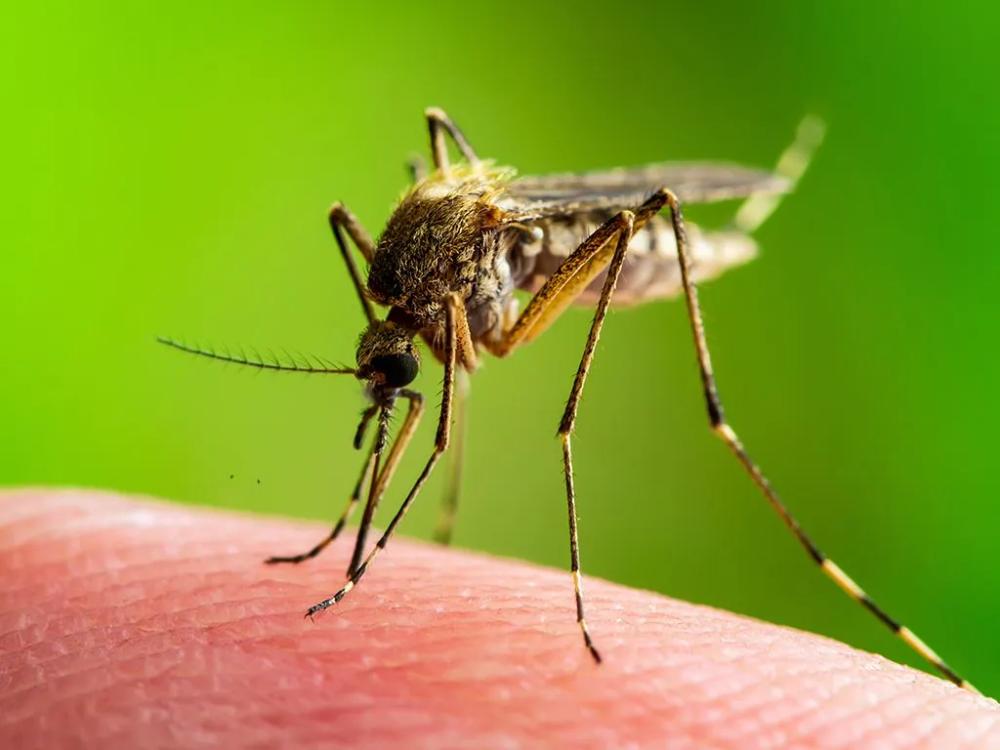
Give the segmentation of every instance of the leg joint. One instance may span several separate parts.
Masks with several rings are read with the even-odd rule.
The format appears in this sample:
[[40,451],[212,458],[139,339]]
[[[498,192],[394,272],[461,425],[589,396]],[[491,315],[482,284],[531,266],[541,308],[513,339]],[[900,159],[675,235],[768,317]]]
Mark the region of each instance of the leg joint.
[[725,421],[720,418],[718,422],[713,422],[711,426],[714,433],[727,443],[734,445],[738,445],[739,441],[735,431]]
[[654,193],[654,197],[658,198],[671,207],[671,209],[678,209],[680,206],[680,201],[676,194],[667,187],[661,187]]
[[420,392],[408,389],[401,389],[400,395],[409,400],[412,408],[416,411],[422,410],[424,403],[424,397]]
[[[631,238],[635,219],[635,212],[626,209],[619,212],[614,218],[614,222],[616,226],[616,230],[619,234],[619,242],[623,233],[626,241]],[[614,235],[612,234],[608,239],[609,243]]]
[[349,214],[346,208],[342,202],[338,201],[332,204],[328,212],[328,217],[331,223],[343,223]]
[[557,431],[557,436],[564,441],[570,437],[573,429],[573,421],[568,414],[563,416]]
[[448,117],[442,109],[438,107],[429,107],[424,110],[425,119],[441,122],[447,121]]

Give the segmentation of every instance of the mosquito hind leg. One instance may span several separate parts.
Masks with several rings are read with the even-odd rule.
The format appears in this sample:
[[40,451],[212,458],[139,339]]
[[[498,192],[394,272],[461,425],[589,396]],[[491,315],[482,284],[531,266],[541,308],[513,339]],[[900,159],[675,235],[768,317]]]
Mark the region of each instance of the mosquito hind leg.
[[432,107],[425,110],[431,143],[432,154],[435,167],[446,173],[450,166],[445,139],[445,133],[450,135],[463,157],[472,165],[480,164],[479,158],[461,130],[448,116],[441,108]]
[[672,192],[663,188],[653,196],[669,207],[675,236],[680,265],[682,283],[711,427],[713,431],[729,448],[772,508],[808,555],[831,580],[851,598],[859,603],[941,674],[956,685],[978,693],[970,684],[955,672],[924,642],[874,602],[860,586],[818,548],[789,511],[755,462],[751,459],[733,428],[726,422],[721,400],[717,389],[696,288],[691,278],[691,262],[687,242],[687,236],[680,202]]

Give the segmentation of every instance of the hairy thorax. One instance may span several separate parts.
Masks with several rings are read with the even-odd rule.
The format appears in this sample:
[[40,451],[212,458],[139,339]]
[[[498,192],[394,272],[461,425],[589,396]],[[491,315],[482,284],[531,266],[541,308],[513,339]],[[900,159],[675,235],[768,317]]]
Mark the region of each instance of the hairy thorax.
[[502,226],[504,214],[491,200],[500,183],[495,173],[484,171],[445,178],[438,173],[419,183],[403,198],[390,219],[378,243],[368,276],[368,292],[373,300],[393,308],[392,317],[433,340],[439,338],[444,329],[445,301],[449,294],[456,293],[464,300],[472,334],[477,340],[498,335],[503,311],[511,298],[513,285],[506,256],[511,241]]

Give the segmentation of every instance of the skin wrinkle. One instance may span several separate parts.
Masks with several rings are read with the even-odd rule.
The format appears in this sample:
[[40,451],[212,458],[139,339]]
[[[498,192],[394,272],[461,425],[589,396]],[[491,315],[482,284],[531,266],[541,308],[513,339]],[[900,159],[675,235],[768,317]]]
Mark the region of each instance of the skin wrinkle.
[[[879,731],[881,735],[872,739],[883,740],[887,730],[885,714],[892,708],[885,705],[895,698],[908,699],[912,708],[900,717],[901,721],[911,724],[919,717],[925,719],[933,715],[934,702],[923,695],[909,693],[899,694],[888,694],[884,697],[875,696],[876,689],[849,683],[839,685],[831,703],[836,706],[836,698],[840,699],[845,706],[836,712],[818,712],[810,728],[810,734],[824,736],[826,740],[824,747],[856,747],[863,737]],[[859,691],[863,694],[854,706],[850,701],[851,696],[857,695]],[[879,708],[877,712],[870,711],[875,707]]]
[[[871,737],[874,733],[885,730],[885,722],[883,701],[874,701],[867,695],[860,705],[838,714],[835,719],[830,715],[818,725],[816,733],[826,737],[826,746],[833,748],[848,748],[860,746],[866,736]],[[856,692],[856,686],[844,685],[838,692],[842,697]],[[922,703],[914,707],[910,720],[920,715],[923,707]],[[874,712],[870,710],[873,705],[878,705],[880,711]]]
[[835,642],[588,579],[595,633],[612,659],[597,668],[578,645],[565,574],[393,540],[382,563],[358,591],[313,624],[301,618],[307,603],[338,586],[347,549],[338,545],[315,564],[279,571],[259,563],[265,555],[301,545],[323,529],[75,492],[35,493],[0,498],[0,572],[16,568],[17,592],[0,595],[0,746],[58,747],[72,727],[101,746],[203,744],[207,746],[258,747],[295,744],[313,747],[456,746],[475,738],[479,746],[518,747],[536,737],[554,746],[605,747],[675,746],[705,748],[987,747],[1000,744],[1000,714],[994,702],[963,693],[939,680],[850,649]]
[[[887,701],[882,701],[883,713],[882,722],[880,726],[866,734],[862,734],[860,739],[874,735],[876,730],[883,736],[891,736],[898,732],[905,732],[914,733],[914,724],[920,724],[923,730],[923,736],[918,730],[914,736],[926,739],[936,731],[942,725],[944,718],[935,710],[933,705],[927,702],[918,700],[913,696],[893,696]],[[900,702],[904,705],[893,715],[893,705]],[[957,723],[965,724],[964,720]]]

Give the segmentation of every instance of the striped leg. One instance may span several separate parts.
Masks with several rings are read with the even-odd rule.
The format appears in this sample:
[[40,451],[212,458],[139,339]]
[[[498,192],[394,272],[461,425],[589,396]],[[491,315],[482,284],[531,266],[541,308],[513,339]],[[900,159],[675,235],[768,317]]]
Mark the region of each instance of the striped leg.
[[440,457],[448,447],[452,413],[452,404],[454,393],[455,371],[457,360],[457,317],[464,314],[464,306],[460,299],[450,297],[446,310],[446,345],[443,392],[434,449],[423,469],[400,507],[373,549],[359,566],[354,568],[347,583],[330,597],[310,607],[306,613],[307,618],[325,610],[341,601],[358,583],[374,561],[378,553],[385,548],[393,533],[409,509]]
[[663,204],[669,206],[678,250],[683,287],[711,426],[713,430],[727,445],[774,510],[811,558],[829,578],[849,596],[863,606],[944,676],[955,684],[974,692],[979,692],[956,673],[928,646],[911,631],[886,613],[835,563],[821,552],[784,505],[770,483],[747,453],[734,430],[725,420],[715,381],[696,288],[691,279],[691,264],[687,243],[687,237],[680,204],[676,196],[665,188],[656,194]]

